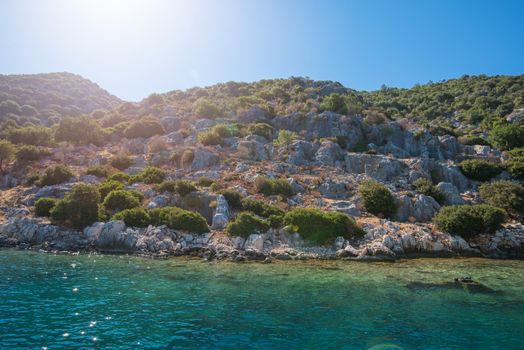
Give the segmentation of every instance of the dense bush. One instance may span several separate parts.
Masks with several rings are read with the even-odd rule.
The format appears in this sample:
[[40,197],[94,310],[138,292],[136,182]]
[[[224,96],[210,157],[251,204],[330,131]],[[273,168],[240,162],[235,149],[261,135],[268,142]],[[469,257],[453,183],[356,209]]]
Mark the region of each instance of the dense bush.
[[273,142],[275,146],[280,147],[285,147],[290,145],[297,139],[298,135],[295,133],[290,131],[284,130],[279,130],[277,138]]
[[122,183],[129,182],[131,177],[127,174],[122,172],[117,172],[109,176],[107,180],[109,181],[110,180],[120,182]]
[[414,181],[413,185],[415,186],[417,192],[424,195],[433,197],[438,203],[442,205],[443,204],[445,200],[445,196],[443,192],[438,189],[431,181],[425,178],[418,178],[418,179]]
[[103,201],[103,205],[106,210],[110,212],[116,212],[127,209],[135,208],[141,206],[139,201],[134,194],[128,191],[124,190],[113,190],[107,194]]
[[518,159],[511,159],[504,163],[505,168],[510,174],[513,178],[523,180],[524,178],[524,158],[520,158]]
[[106,178],[110,176],[110,175],[113,171],[113,169],[109,166],[99,165],[101,166],[92,166],[88,167],[86,171],[86,175],[91,175],[96,176],[102,178]]
[[52,153],[47,148],[39,147],[31,145],[23,145],[18,147],[16,153],[16,157],[18,161],[34,161],[39,160],[44,157],[50,156]]
[[489,137],[492,144],[497,148],[501,150],[508,150],[519,147],[524,147],[524,126],[514,123],[510,123],[508,124],[500,124],[495,126],[491,131]]
[[107,179],[101,183],[100,184],[98,188],[101,198],[102,202],[108,194],[112,191],[118,190],[122,190],[124,189],[124,185],[120,182],[114,180],[108,179]]
[[177,180],[173,181],[164,181],[158,185],[157,184],[156,190],[161,193],[166,192],[176,193],[183,197],[192,192],[197,190],[195,186],[190,181],[184,180]]
[[39,198],[35,203],[35,212],[36,216],[42,216],[49,217],[51,209],[55,206],[58,200],[54,198]]
[[154,135],[160,135],[165,134],[165,129],[159,121],[154,118],[143,118],[135,121],[124,130],[124,136],[128,138],[148,138]]
[[184,230],[200,234],[209,231],[209,229],[206,221],[202,215],[198,213],[185,210],[175,207],[167,207],[163,208],[150,209],[149,213],[151,220],[151,224],[156,226],[165,225],[173,229]]
[[360,185],[358,190],[360,195],[362,198],[365,209],[369,212],[376,215],[382,215],[389,218],[396,210],[395,202],[393,196],[386,186],[371,180],[367,180]]
[[486,203],[504,209],[509,213],[515,216],[524,215],[524,186],[510,181],[498,181],[496,182],[482,184],[479,189],[480,196]]
[[282,215],[270,215],[268,218],[268,222],[271,228],[279,228],[283,226],[284,218],[284,216]]
[[485,204],[479,205],[456,205],[443,207],[434,218],[434,223],[439,230],[452,234],[460,235],[464,238],[469,238],[477,234],[487,233],[492,234],[506,221],[507,217],[506,212],[502,209]]
[[491,146],[488,141],[483,138],[479,136],[471,135],[466,135],[458,138],[458,140],[461,144],[466,145],[484,145]]
[[75,228],[82,228],[90,225],[98,220],[99,216],[99,211],[100,195],[96,186],[83,183],[74,184],[72,191],[66,195],[64,199],[58,201],[56,205],[51,209],[50,214],[53,221],[58,222],[67,222]]
[[126,209],[115,214],[110,220],[121,220],[125,222],[126,226],[133,227],[146,227],[151,224],[151,220],[150,216],[148,212],[142,208],[136,208]]
[[206,146],[215,145],[219,145],[223,144],[223,138],[219,135],[215,133],[211,130],[207,130],[209,131],[205,131],[198,134],[198,141],[204,145]]
[[128,168],[135,163],[132,157],[125,155],[117,155],[112,158],[110,162],[111,166],[119,170],[124,170]]
[[199,177],[196,183],[199,186],[205,187],[209,187],[213,185],[215,182],[214,180],[208,177]]
[[144,168],[141,172],[131,178],[132,182],[141,182],[147,184],[156,184],[161,183],[165,179],[167,175],[165,171],[161,169],[154,167],[149,166]]
[[312,241],[319,244],[331,243],[336,237],[341,236],[345,238],[349,238],[362,237],[365,233],[356,222],[354,219],[343,213],[331,211],[323,211],[311,208],[298,208],[292,210],[285,214],[284,219],[284,224],[293,227],[304,239]]
[[219,192],[222,194],[231,208],[240,209],[242,208],[242,201],[244,197],[242,194],[234,190],[230,189],[226,189]]
[[242,212],[236,217],[234,221],[229,222],[226,227],[226,233],[232,236],[238,236],[246,238],[251,234],[261,233],[265,233],[270,227],[269,223],[253,214],[248,212]]
[[252,135],[258,135],[263,137],[267,139],[268,140],[272,140],[274,128],[270,125],[266,123],[255,123],[257,124],[252,124],[248,126],[247,132]]
[[199,118],[206,118],[213,119],[222,117],[224,115],[222,111],[212,102],[207,99],[203,98],[199,98],[193,105],[193,113]]
[[501,173],[501,168],[499,164],[483,160],[473,159],[471,160],[465,160],[460,163],[459,166],[463,174],[467,177],[474,180],[481,181],[487,181]]
[[16,144],[21,144],[37,146],[46,146],[48,147],[53,145],[53,138],[52,133],[50,128],[27,126],[29,127],[17,128],[12,128],[7,131],[7,139]]
[[267,196],[270,195],[280,195],[285,197],[289,197],[293,195],[293,191],[291,185],[287,180],[283,179],[269,179],[265,177],[258,176],[255,181],[255,187],[258,192],[263,194]]
[[345,98],[341,95],[337,93],[334,93],[325,97],[320,105],[320,111],[330,111],[341,114],[348,114],[348,107]]
[[83,116],[84,117],[66,118],[61,119],[55,131],[55,137],[56,141],[64,141],[73,143],[78,145],[81,144],[90,144],[101,145],[104,140],[104,132],[96,120]]
[[269,217],[272,215],[284,215],[284,211],[279,208],[275,206],[270,205],[262,201],[250,199],[251,198],[243,198],[241,202],[241,209],[245,211],[250,211],[257,215],[264,217]]
[[4,168],[4,165],[10,162],[14,159],[15,155],[15,147],[11,142],[4,140],[0,140],[0,172],[3,172]]
[[54,185],[62,183],[67,181],[74,176],[73,172],[65,165],[59,164],[60,165],[49,166],[45,169],[44,174],[40,176],[40,178],[37,183],[40,186]]

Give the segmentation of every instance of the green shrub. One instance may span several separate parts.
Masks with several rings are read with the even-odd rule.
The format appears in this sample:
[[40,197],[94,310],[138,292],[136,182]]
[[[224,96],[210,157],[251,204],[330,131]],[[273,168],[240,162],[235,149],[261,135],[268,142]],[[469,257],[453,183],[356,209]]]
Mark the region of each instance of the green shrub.
[[491,131],[489,137],[492,144],[497,148],[501,150],[508,150],[519,147],[524,147],[524,126],[514,123],[507,123],[503,124],[495,125]]
[[38,185],[41,186],[54,185],[62,183],[67,181],[75,175],[71,171],[66,165],[58,164],[60,165],[50,166],[46,168],[43,174],[38,181]]
[[459,235],[466,239],[478,234],[486,233],[491,234],[495,232],[507,218],[506,212],[502,209],[485,204],[479,205],[459,205],[443,207],[434,218],[434,223],[439,230],[452,234]]
[[524,180],[524,157],[521,158],[511,159],[505,162],[504,165],[505,168],[510,174],[513,178],[522,180],[523,178]]
[[337,93],[333,93],[330,95],[325,97],[319,107],[320,111],[330,111],[341,114],[348,114],[348,107],[346,101],[344,97]]
[[132,182],[141,182],[147,184],[155,184],[161,183],[165,179],[167,175],[165,171],[161,169],[154,167],[149,166],[144,168],[141,172],[131,178]]
[[39,198],[35,203],[35,214],[38,216],[42,216],[49,217],[51,209],[55,206],[58,200],[54,198]]
[[231,127],[225,124],[218,124],[214,126],[213,127],[211,131],[211,132],[221,138],[227,138],[233,136],[234,133]]
[[510,181],[498,181],[496,182],[482,184],[479,189],[480,196],[487,204],[504,209],[512,215],[517,216],[524,215],[524,186]]
[[473,159],[471,160],[465,160],[460,163],[459,166],[463,174],[467,177],[474,180],[481,181],[487,181],[501,173],[501,168],[499,164],[483,160]]
[[155,135],[160,135],[165,134],[165,129],[159,121],[154,118],[147,117],[135,121],[130,124],[124,131],[124,136],[127,138],[148,138]]
[[283,130],[279,130],[277,138],[273,142],[273,144],[277,147],[286,147],[290,145],[298,138],[297,134],[291,131]]
[[45,146],[49,147],[54,145],[52,133],[50,128],[27,126],[29,127],[17,128],[13,128],[8,130],[7,135],[7,139],[13,143],[17,144],[21,144],[37,146]]
[[514,148],[509,151],[510,154],[512,158],[524,158],[524,148],[520,147],[518,148]]
[[130,180],[130,175],[127,174],[122,172],[117,172],[108,177],[107,181],[115,181],[123,183],[131,181]]
[[483,138],[479,136],[471,135],[466,135],[458,138],[458,140],[461,144],[466,145],[482,145],[491,146],[488,141]]
[[239,236],[243,238],[247,238],[250,234],[261,233],[265,233],[270,227],[268,222],[264,220],[259,218],[251,213],[247,212],[242,212],[236,217],[234,221],[229,222],[226,227],[226,233],[232,236]]
[[283,179],[270,179],[260,176],[255,179],[255,187],[259,193],[261,193],[267,196],[270,195],[281,195],[284,197],[289,197],[293,195],[292,187],[287,180]]
[[139,201],[134,194],[128,191],[124,190],[115,190],[110,192],[103,200],[103,206],[107,211],[116,212],[127,209],[135,208],[141,206]]
[[234,190],[230,189],[226,189],[219,192],[222,194],[231,208],[240,209],[242,208],[242,201],[244,197],[242,194]]
[[262,201],[250,199],[251,198],[243,198],[241,202],[242,203],[241,208],[242,210],[252,212],[259,216],[265,217],[269,217],[272,215],[284,215],[284,211],[278,207],[270,205]]
[[23,145],[17,148],[16,155],[17,161],[34,161],[39,160],[44,157],[50,156],[52,153],[48,149],[40,147],[29,145]]
[[284,218],[284,216],[280,215],[270,215],[268,219],[268,222],[271,228],[279,228],[283,226]]
[[99,219],[99,211],[100,195],[96,186],[84,183],[74,184],[72,191],[65,196],[65,198],[57,202],[50,212],[51,218],[54,222],[67,222],[76,228],[82,228],[90,225]]
[[134,160],[132,157],[125,155],[117,155],[112,158],[110,162],[111,166],[117,169],[122,171],[128,168],[132,165],[134,164]]
[[360,185],[358,190],[361,197],[362,197],[364,206],[367,211],[375,215],[382,215],[389,218],[396,210],[396,205],[393,196],[387,187],[375,181],[367,180]]
[[6,140],[0,140],[0,172],[3,172],[5,164],[11,162],[14,158],[16,153],[15,146],[10,142]]
[[438,203],[442,205],[443,204],[445,200],[445,196],[443,192],[438,189],[431,181],[425,178],[418,178],[418,179],[414,181],[413,185],[415,186],[417,192],[424,195],[433,197]]
[[205,118],[214,119],[218,118],[223,117],[224,114],[214,103],[207,99],[203,98],[199,98],[193,105],[193,113],[199,118]]
[[124,189],[124,185],[120,182],[114,180],[108,179],[98,185],[100,186],[98,188],[101,198],[102,202],[110,192],[117,190],[122,190]]
[[110,175],[112,171],[111,167],[101,165],[103,166],[92,166],[87,168],[86,173],[87,175],[91,175],[96,176],[101,178],[105,178],[109,176]]
[[189,231],[200,234],[209,231],[207,223],[204,217],[198,213],[185,210],[175,207],[166,207],[164,208],[156,208],[149,211],[152,225],[158,226],[165,225],[172,229]]
[[273,135],[274,128],[270,125],[266,123],[255,123],[257,124],[252,124],[248,126],[247,132],[252,135],[258,135],[263,137],[267,139],[267,140],[271,140]]
[[76,144],[90,144],[101,145],[104,140],[104,132],[96,120],[83,116],[84,117],[62,118],[59,122],[55,132],[55,139],[58,141],[64,141]]
[[206,177],[200,177],[197,181],[197,185],[200,186],[204,187],[208,187],[212,186],[215,182],[213,179]]
[[115,214],[110,220],[121,220],[125,222],[126,226],[133,227],[146,227],[151,224],[151,220],[150,216],[148,212],[142,208],[137,207],[137,208],[126,209]]
[[198,134],[198,141],[204,145],[206,146],[215,145],[222,145],[223,143],[223,138],[219,135],[215,133],[212,131],[206,131]]
[[176,193],[183,197],[192,192],[197,191],[197,189],[190,181],[184,180],[178,180],[174,181],[164,181],[158,185],[157,184],[156,190],[161,193],[165,192]]
[[312,241],[318,244],[324,244],[332,242],[336,237],[341,236],[345,238],[349,238],[362,237],[365,233],[356,222],[353,218],[343,213],[331,211],[323,211],[311,208],[298,208],[292,210],[285,214],[284,219],[284,224],[293,227],[304,239]]

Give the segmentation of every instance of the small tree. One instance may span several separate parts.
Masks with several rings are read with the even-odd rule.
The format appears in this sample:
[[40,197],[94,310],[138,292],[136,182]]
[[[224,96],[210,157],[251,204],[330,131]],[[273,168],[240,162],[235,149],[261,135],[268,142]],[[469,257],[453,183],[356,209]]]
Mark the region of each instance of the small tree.
[[362,197],[365,209],[369,212],[376,215],[381,215],[388,217],[396,211],[396,207],[394,199],[391,193],[387,187],[375,181],[367,180],[360,185],[358,190],[361,197]]
[[10,162],[14,159],[15,155],[15,147],[11,142],[4,140],[0,140],[0,172],[4,172],[4,168],[3,168],[5,164]]

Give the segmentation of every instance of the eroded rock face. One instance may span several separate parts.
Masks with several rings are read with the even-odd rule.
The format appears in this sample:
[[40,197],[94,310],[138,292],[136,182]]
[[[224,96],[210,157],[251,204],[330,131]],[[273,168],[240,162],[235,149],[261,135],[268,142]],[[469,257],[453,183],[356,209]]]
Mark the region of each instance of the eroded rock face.
[[219,155],[214,152],[210,150],[202,148],[198,148],[193,151],[194,157],[190,167],[192,171],[196,171],[215,166],[219,163]]
[[335,166],[336,162],[343,160],[344,152],[337,143],[330,141],[325,141],[321,143],[320,147],[316,153],[315,158],[316,162],[320,165],[327,166]]
[[215,213],[213,216],[211,228],[214,229],[224,229],[229,221],[229,207],[227,201],[223,195],[218,195],[216,201],[216,208]]
[[446,163],[432,163],[429,167],[434,176],[439,179],[439,181],[453,184],[461,193],[467,190],[469,186],[469,180],[463,175],[458,166]]
[[444,204],[447,205],[458,205],[465,204],[465,202],[461,196],[458,190],[453,184],[446,182],[441,182],[437,184],[437,188],[444,194],[445,198]]
[[108,251],[132,251],[138,239],[137,235],[126,231],[126,227],[124,222],[120,220],[111,221],[103,225],[98,236],[95,243],[97,248],[101,250]]
[[390,181],[399,176],[409,171],[409,168],[401,161],[381,155],[374,155],[358,153],[348,153],[345,157],[345,167],[347,172],[352,173],[366,174],[368,176],[381,181]]
[[270,160],[271,158],[273,150],[273,146],[266,142],[264,143],[254,139],[245,139],[237,143],[237,153],[240,158],[256,161]]

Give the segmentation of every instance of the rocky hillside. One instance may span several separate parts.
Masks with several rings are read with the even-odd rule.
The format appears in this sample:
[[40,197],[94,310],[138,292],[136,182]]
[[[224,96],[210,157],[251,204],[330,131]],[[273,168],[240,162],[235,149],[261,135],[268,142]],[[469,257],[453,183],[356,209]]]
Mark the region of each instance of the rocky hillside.
[[110,109],[119,105],[122,101],[101,88],[96,84],[78,75],[67,73],[51,73],[49,74],[19,75],[0,75],[0,121],[7,120],[14,120],[21,124],[28,122],[35,124],[51,124],[64,116],[76,116],[90,113],[97,109]]
[[[428,125],[405,111],[400,116],[379,105],[386,89],[371,94],[352,91],[334,82],[316,82],[301,78],[262,81],[255,83],[230,83],[151,96],[136,104],[128,103],[80,118],[63,118],[52,128],[12,125],[4,128],[0,145],[3,190],[0,204],[5,214],[0,229],[0,245],[27,246],[53,250],[97,250],[166,255],[193,254],[208,258],[257,259],[347,258],[352,259],[394,259],[413,256],[442,256],[471,255],[503,258],[524,257],[524,185],[524,126],[519,116],[523,89],[518,85],[521,77],[486,78],[516,87],[503,92],[488,89],[483,77],[460,79],[464,84],[471,79],[471,99],[482,84],[486,96],[512,100],[513,108],[497,116],[492,109],[483,108],[487,116],[481,122],[450,127],[438,122],[451,116],[447,112],[433,119],[438,125]],[[453,100],[465,99],[465,92],[457,88]],[[409,107],[412,111],[431,101],[427,99]],[[448,96],[448,106],[448,111],[458,108]]]

